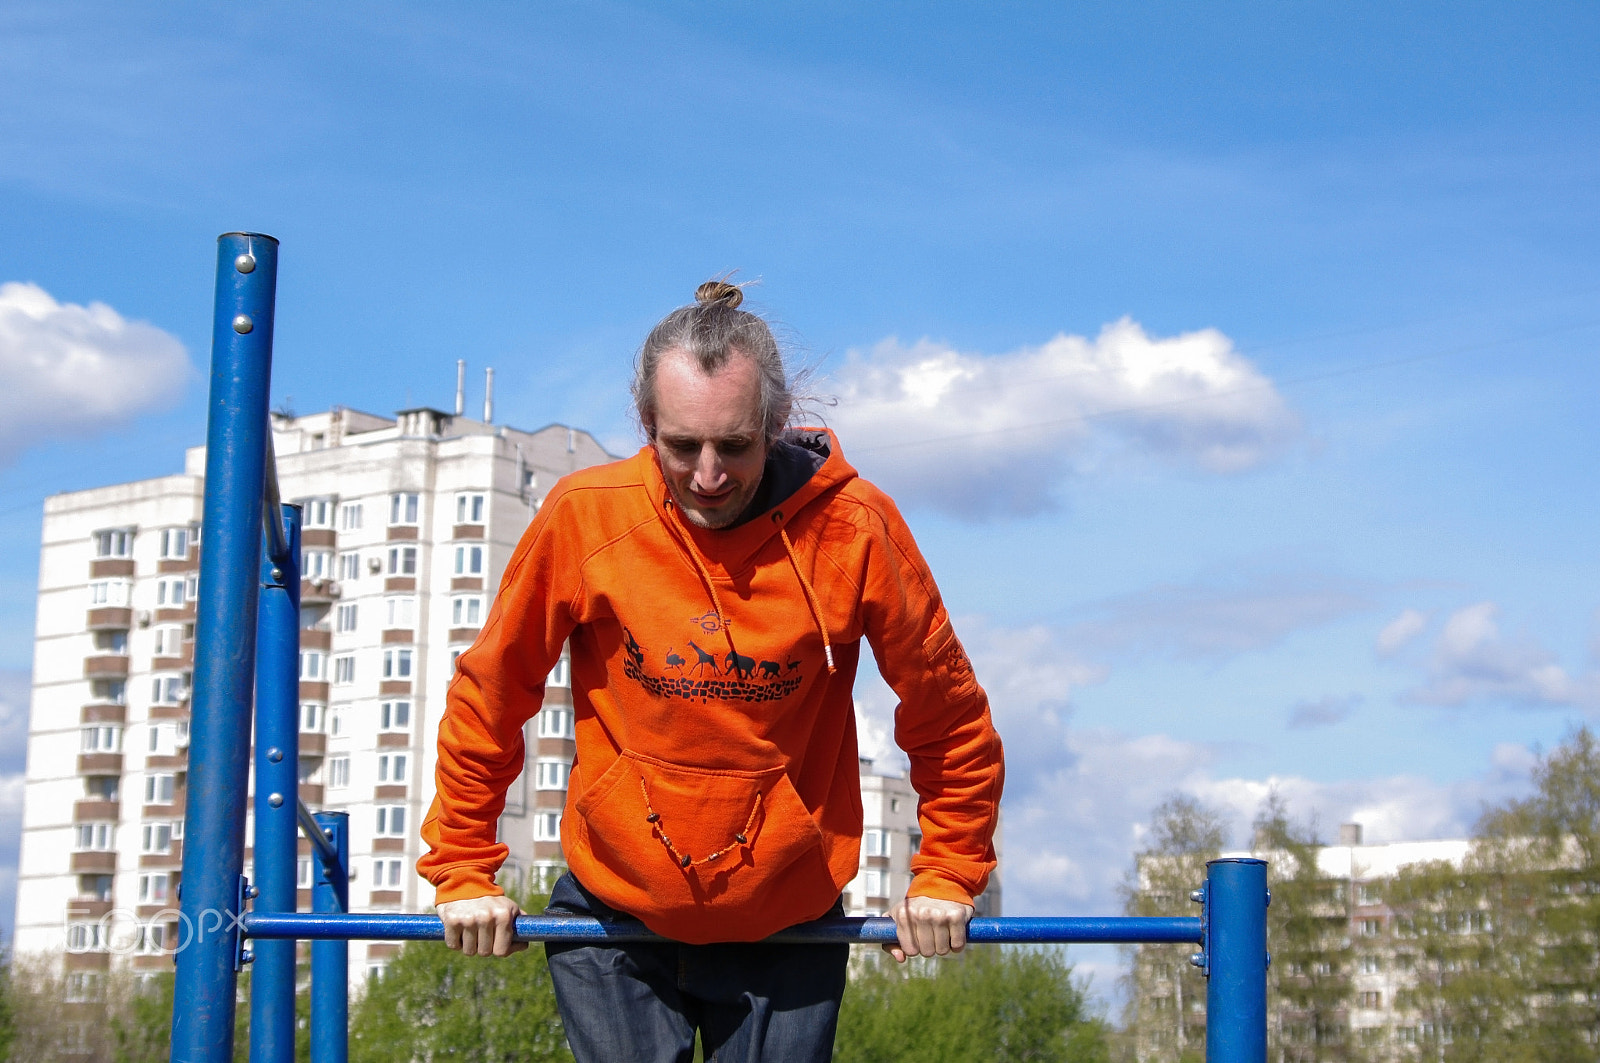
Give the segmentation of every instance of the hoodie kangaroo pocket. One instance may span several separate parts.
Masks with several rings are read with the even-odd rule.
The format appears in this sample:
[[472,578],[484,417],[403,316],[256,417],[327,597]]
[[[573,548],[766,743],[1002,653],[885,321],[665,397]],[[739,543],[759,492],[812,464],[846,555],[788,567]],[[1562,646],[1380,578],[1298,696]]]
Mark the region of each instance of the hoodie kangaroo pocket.
[[824,857],[822,834],[782,766],[758,771],[711,770],[680,765],[624,750],[597,782],[574,803],[587,848],[610,882],[585,882],[609,903],[646,921],[672,922],[673,914],[711,909],[748,911],[770,903],[822,913],[838,894]]

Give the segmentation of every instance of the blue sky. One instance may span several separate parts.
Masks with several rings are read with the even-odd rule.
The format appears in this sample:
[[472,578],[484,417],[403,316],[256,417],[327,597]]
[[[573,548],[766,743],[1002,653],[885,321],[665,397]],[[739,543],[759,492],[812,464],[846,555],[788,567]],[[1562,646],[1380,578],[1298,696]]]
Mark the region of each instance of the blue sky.
[[[41,331],[3,325],[23,295],[0,302],[0,711],[6,772],[19,773],[41,500],[47,493],[166,473],[201,436],[215,235],[230,229],[268,231],[283,240],[274,395],[301,410],[449,405],[456,361],[496,371],[497,417],[527,427],[564,420],[631,450],[626,384],[632,351],[649,326],[708,276],[737,268],[819,377],[848,456],[897,496],[927,551],[1010,740],[1008,901],[1015,911],[1106,910],[1152,804],[1178,787],[1232,810],[1239,828],[1271,784],[1326,832],[1353,815],[1375,840],[1460,834],[1486,801],[1521,792],[1530,758],[1600,706],[1593,399],[1600,332],[1600,9],[1584,4],[769,4],[166,5],[157,10],[51,2],[0,11],[0,282],[37,285],[61,314],[98,302],[116,312],[102,377],[40,385]],[[861,699],[870,734],[892,703],[868,683]]]

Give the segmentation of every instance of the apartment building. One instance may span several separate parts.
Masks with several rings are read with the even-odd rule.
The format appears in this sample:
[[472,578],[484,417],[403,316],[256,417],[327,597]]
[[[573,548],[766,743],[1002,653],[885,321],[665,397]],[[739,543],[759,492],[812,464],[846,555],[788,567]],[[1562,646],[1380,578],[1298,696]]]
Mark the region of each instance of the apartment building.
[[[509,556],[546,493],[563,474],[612,459],[587,432],[557,424],[527,432],[421,407],[385,417],[339,408],[301,417],[274,415],[272,424],[282,498],[302,505],[300,795],[309,807],[350,813],[353,908],[367,910],[430,911],[433,889],[413,872],[421,845],[417,829],[432,799],[437,729],[456,656],[476,639]],[[85,991],[112,966],[137,971],[169,970],[178,943],[177,894],[183,844],[188,728],[205,453],[190,448],[181,474],[52,496],[44,512],[26,790],[14,943],[19,952],[63,953],[70,983]],[[559,833],[574,745],[568,667],[563,659],[549,675],[543,707],[528,727],[525,770],[510,788],[499,833],[512,852],[502,876],[546,882],[562,864]],[[852,914],[877,914],[905,890],[918,842],[915,795],[903,776],[877,774],[866,760],[860,768],[867,825],[859,876],[847,890]],[[398,945],[352,943],[352,980],[385,963]],[[309,844],[301,840],[300,905],[308,908],[312,866]],[[985,896],[986,914],[998,913],[998,885]]]
[[[588,433],[557,424],[530,433],[423,408],[386,418],[341,408],[303,417],[273,416],[281,496],[303,505],[299,771],[302,798],[313,808],[351,814],[352,905],[373,910],[427,910],[432,889],[412,871],[421,846],[416,830],[431,800],[437,726],[455,657],[474,641],[515,544],[550,487],[567,472],[612,459]],[[15,948],[23,952],[62,951],[72,981],[85,984],[114,963],[137,970],[169,969],[178,934],[176,889],[181,866],[189,710],[205,448],[195,447],[178,475],[53,496],[45,502],[24,819],[17,897]],[[513,850],[510,875],[560,864],[559,825],[572,749],[572,703],[564,660],[549,677],[545,703],[527,735],[527,768],[509,795],[500,834]],[[395,945],[353,944],[353,974],[384,961]],[[312,863],[302,840],[301,900],[308,905]]]

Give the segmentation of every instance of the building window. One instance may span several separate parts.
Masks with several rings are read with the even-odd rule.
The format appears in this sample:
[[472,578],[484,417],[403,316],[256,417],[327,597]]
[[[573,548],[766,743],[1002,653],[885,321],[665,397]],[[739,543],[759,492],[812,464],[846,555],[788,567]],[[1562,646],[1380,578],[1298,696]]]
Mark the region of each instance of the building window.
[[327,677],[327,655],[321,650],[301,650],[299,656],[299,679],[303,681],[316,682],[325,681]]
[[186,580],[182,577],[167,579],[161,579],[156,582],[156,603],[158,607],[173,608],[183,607],[188,598],[186,591]]
[[193,572],[186,576],[184,581],[186,593],[186,600],[191,601],[197,600],[198,595],[198,572]]
[[187,558],[189,542],[189,528],[187,526],[180,528],[168,528],[161,531],[159,537],[159,557],[164,560],[181,560]]
[[483,547],[479,545],[457,545],[454,552],[454,575],[463,576],[481,575],[483,570]]
[[93,607],[109,606],[114,607],[124,607],[128,605],[130,585],[128,581],[115,579],[94,581],[88,584],[89,603]]
[[[139,925],[137,949],[145,954],[164,952],[169,936],[168,928],[170,924],[151,924]],[[162,889],[163,900],[153,900],[145,903],[164,903],[165,889],[163,884]],[[166,877],[164,876],[145,876],[152,879]]]
[[338,580],[343,581],[350,581],[358,579],[360,575],[360,556],[358,551],[347,551],[339,554],[338,573]]
[[418,523],[419,501],[419,495],[415,493],[395,493],[390,496],[390,508],[389,525],[414,525]]
[[96,531],[93,536],[96,558],[127,558],[131,556],[134,528],[119,528]]
[[458,596],[452,599],[452,627],[472,627],[481,626],[483,601],[482,596]]
[[406,812],[405,805],[381,805],[376,807],[376,828],[375,833],[379,836],[391,837],[404,836],[405,832]]
[[76,953],[102,951],[107,947],[106,938],[109,926],[102,923],[72,923],[68,925],[67,938],[67,951]]
[[333,658],[333,683],[342,685],[354,683],[355,679],[355,659],[353,655],[344,655]]
[[1359,995],[1359,1006],[1363,1008],[1372,1009],[1377,1009],[1382,1007],[1382,993],[1379,991],[1362,991]]
[[336,607],[335,630],[340,633],[349,633],[357,630],[358,622],[358,603],[342,603]]
[[350,774],[350,758],[346,756],[331,758],[328,762],[328,788],[333,789],[342,789],[349,786]]
[[1364,918],[1357,921],[1360,935],[1366,937],[1375,937],[1381,934],[1383,924],[1381,918]]
[[159,674],[152,678],[152,691],[151,700],[153,705],[179,705],[184,699],[187,693],[183,675]]
[[533,815],[534,841],[559,841],[561,814],[557,812],[540,812]]
[[115,824],[108,822],[86,822],[75,825],[75,850],[80,851],[112,851],[115,847]]
[[126,703],[126,680],[120,679],[97,679],[91,681],[91,698],[97,702],[121,705]]
[[101,725],[82,728],[81,736],[81,751],[87,753],[115,753],[120,751],[122,731],[120,726]]
[[178,625],[164,625],[154,628],[154,644],[153,655],[157,657],[178,657],[182,651],[182,644],[183,628]]
[[880,869],[867,869],[862,875],[864,896],[875,898],[884,898],[889,895],[888,882],[888,875]]
[[407,771],[408,759],[407,754],[383,754],[378,757],[378,783],[404,783],[408,781]]
[[308,856],[299,856],[296,862],[296,888],[302,890],[310,889],[314,886],[313,869],[313,858]]
[[302,507],[302,526],[308,528],[333,528],[334,505],[331,499],[324,497],[299,500]]
[[343,704],[336,704],[331,707],[328,716],[328,734],[332,737],[342,737],[347,734],[346,723],[348,706]]
[[85,793],[87,799],[105,801],[117,801],[119,797],[119,789],[120,777],[110,775],[94,775],[84,777]]
[[573,738],[571,710],[564,708],[546,708],[541,710],[537,717],[538,721],[537,733],[540,738],[565,739]]
[[127,655],[127,640],[128,632],[124,629],[96,630],[93,635],[93,644],[96,651],[100,653],[120,655]]
[[373,860],[373,888],[397,888],[401,886],[404,860],[396,858],[385,858]]
[[380,704],[379,721],[379,730],[387,732],[410,731],[411,703],[405,700],[385,701]]
[[393,596],[385,599],[385,627],[392,629],[415,629],[416,598],[409,596]]
[[568,657],[562,656],[547,676],[546,687],[565,688],[570,687],[570,665]]
[[299,728],[301,733],[319,734],[323,731],[325,719],[325,707],[322,703],[314,702],[305,702],[300,705],[300,721]]
[[410,678],[412,674],[412,666],[413,650],[406,648],[386,649],[383,653],[382,675],[383,679],[403,679]]
[[568,766],[564,761],[552,759],[540,759],[536,765],[536,788],[540,790],[563,790],[567,789],[568,773]]
[[415,575],[417,567],[417,548],[413,546],[391,547],[388,551],[388,574],[392,576],[397,575]]
[[308,580],[331,578],[333,574],[333,553],[327,550],[313,549],[303,550],[301,577]]
[[176,756],[178,749],[178,730],[174,721],[150,725],[148,732],[147,752],[159,756]]
[[169,773],[154,773],[145,776],[144,801],[145,805],[171,804],[175,798],[176,776]]
[[150,823],[142,826],[142,833],[141,852],[148,854],[161,854],[170,853],[172,846],[172,825],[168,823]]
[[[876,857],[887,857],[891,855],[891,835],[889,831],[881,829],[869,829],[864,832],[863,840],[865,855]],[[875,896],[883,896],[883,894],[871,894]]]
[[64,1000],[70,1003],[83,1003],[100,999],[102,994],[102,983],[103,975],[99,972],[71,972],[67,974]]
[[482,524],[484,517],[484,504],[485,496],[480,493],[471,493],[456,495],[456,524]]
[[360,530],[362,528],[363,508],[361,502],[351,502],[343,504],[340,508],[340,529],[346,531]]

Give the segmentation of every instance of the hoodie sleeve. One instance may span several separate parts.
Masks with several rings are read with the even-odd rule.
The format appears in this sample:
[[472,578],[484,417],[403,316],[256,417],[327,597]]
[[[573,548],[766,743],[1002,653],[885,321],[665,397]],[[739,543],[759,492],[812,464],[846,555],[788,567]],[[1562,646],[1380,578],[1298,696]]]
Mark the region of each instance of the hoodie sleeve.
[[910,781],[919,795],[919,821],[923,837],[920,850],[912,859],[913,882],[908,894],[969,903],[983,891],[997,862],[993,843],[1004,776],[1002,745],[991,721],[987,696],[976,680],[969,659],[954,632],[929,569],[896,507],[878,491],[872,509],[883,524],[874,539],[863,600],[865,629],[883,678],[901,699],[895,713],[895,741],[910,759]]
[[503,893],[493,878],[510,850],[496,839],[507,788],[525,766],[523,727],[542,705],[545,681],[573,627],[573,607],[580,581],[579,542],[562,520],[567,509],[558,485],[529,526],[505,571],[493,607],[474,645],[459,657],[456,675],[448,688],[445,712],[439,727],[435,798],[420,831],[430,850],[418,860],[418,872],[436,887],[436,903]]

